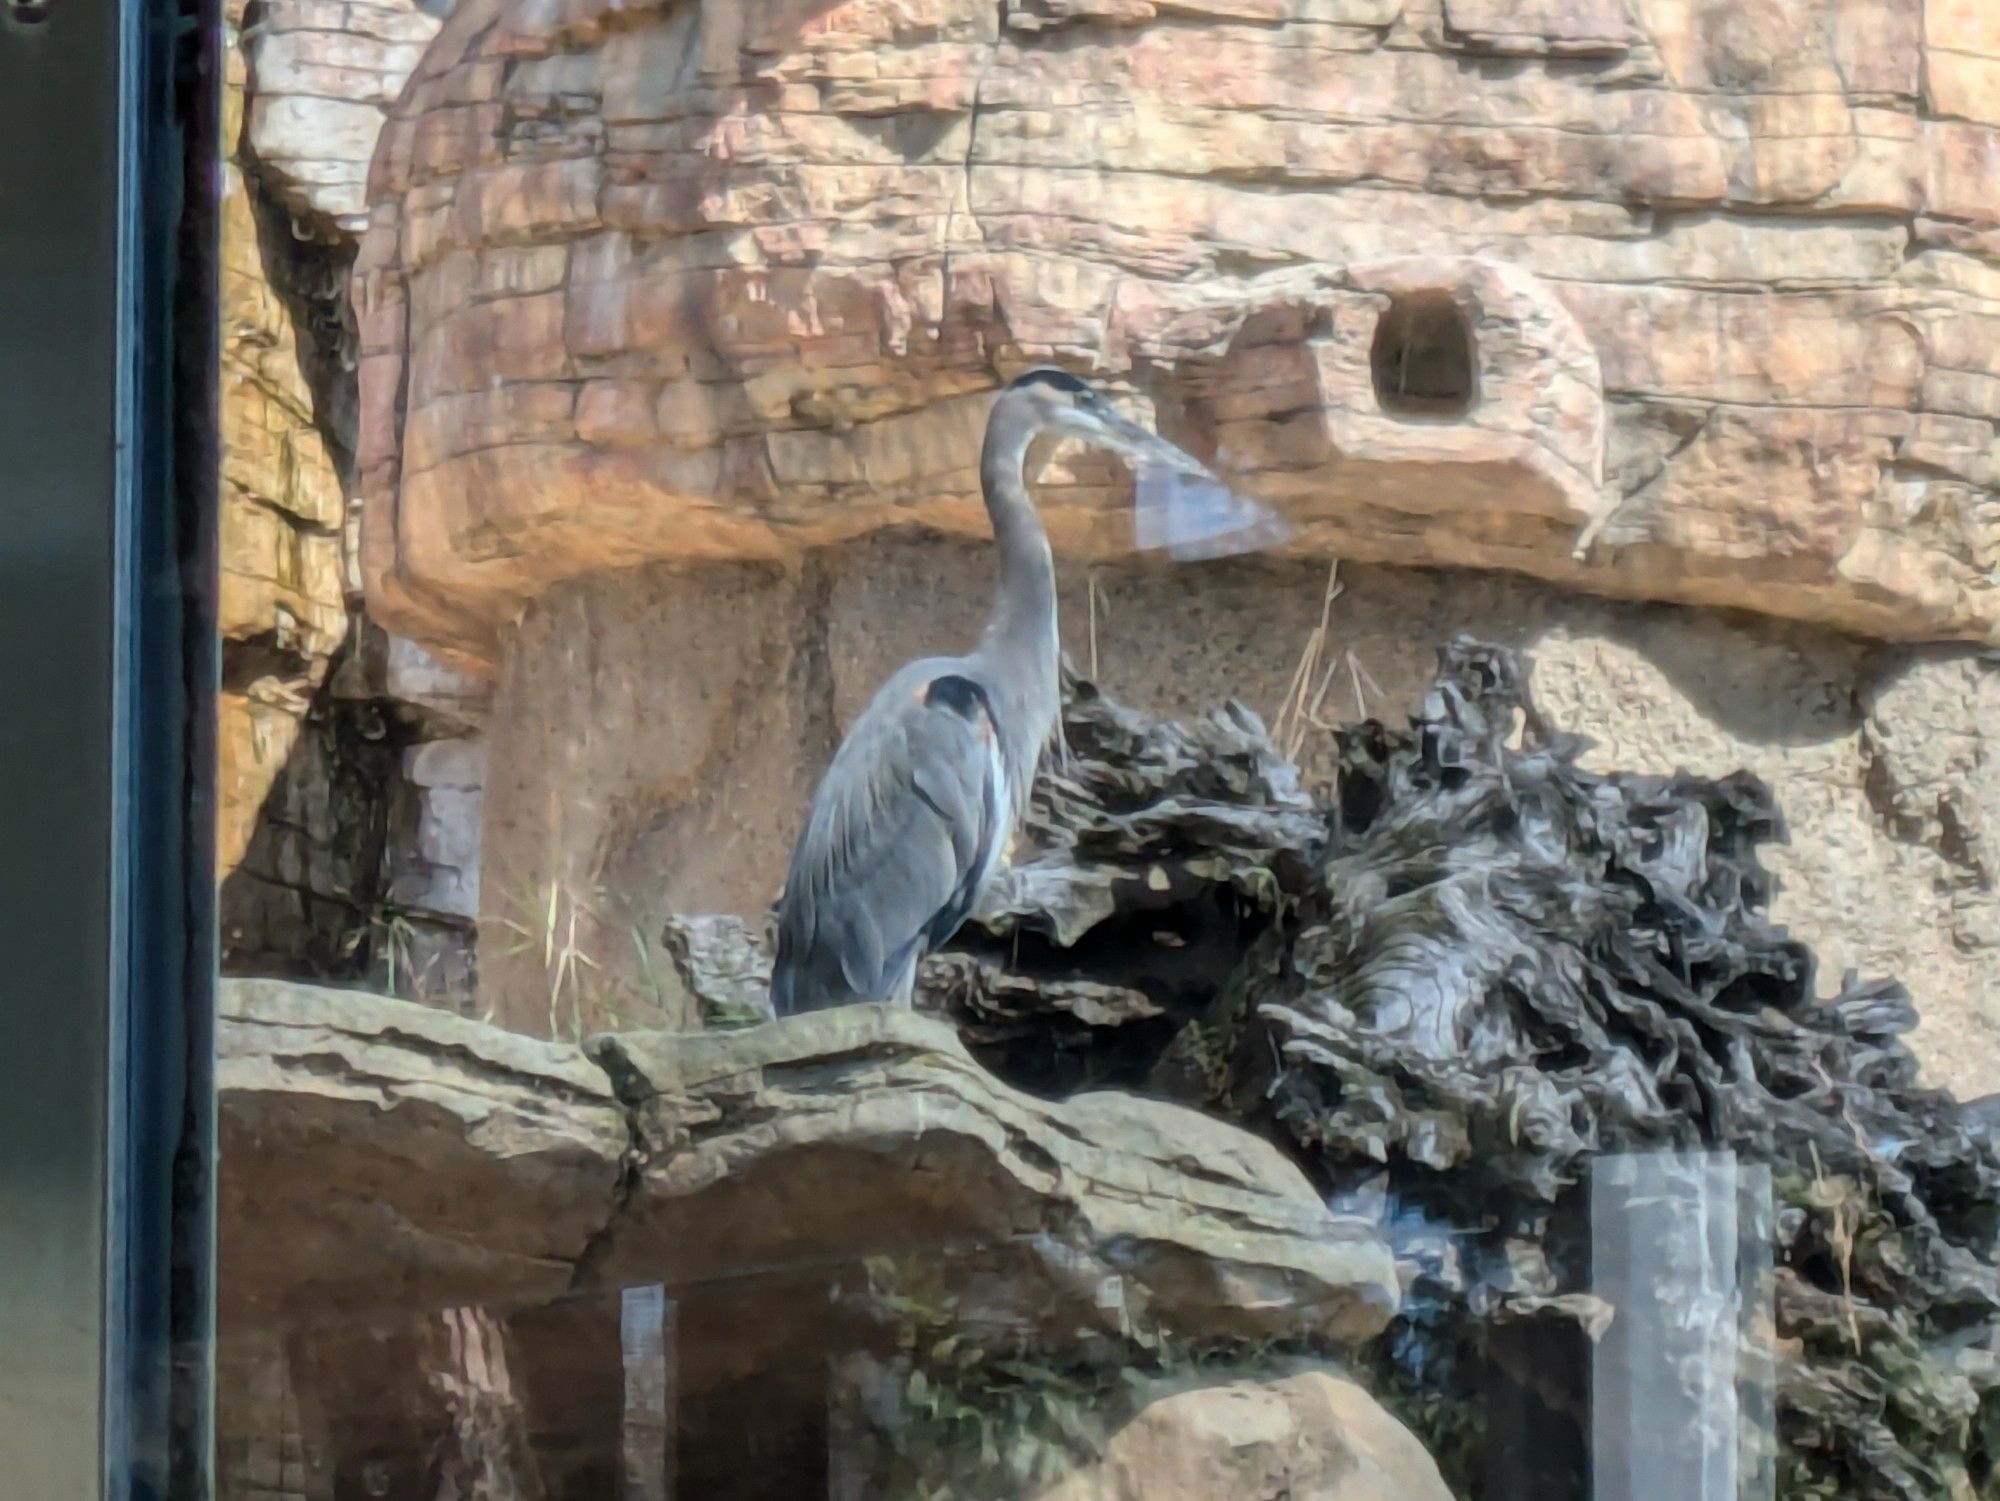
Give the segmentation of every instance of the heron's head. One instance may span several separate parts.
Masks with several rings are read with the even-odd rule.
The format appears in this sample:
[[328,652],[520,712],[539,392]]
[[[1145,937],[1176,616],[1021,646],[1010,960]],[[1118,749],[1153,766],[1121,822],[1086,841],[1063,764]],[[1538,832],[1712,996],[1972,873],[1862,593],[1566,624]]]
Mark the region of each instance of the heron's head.
[[1007,397],[1028,407],[1039,430],[1078,439],[1118,454],[1135,468],[1159,468],[1186,475],[1213,479],[1207,467],[1177,446],[1118,412],[1097,388],[1056,367],[1036,367],[1015,378],[1007,388]]

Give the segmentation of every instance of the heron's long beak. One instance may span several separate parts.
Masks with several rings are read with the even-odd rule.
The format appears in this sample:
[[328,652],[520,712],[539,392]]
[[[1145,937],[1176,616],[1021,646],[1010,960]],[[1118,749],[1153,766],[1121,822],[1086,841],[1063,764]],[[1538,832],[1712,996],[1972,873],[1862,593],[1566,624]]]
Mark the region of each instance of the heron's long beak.
[[1200,461],[1163,437],[1116,412],[1103,414],[1097,424],[1099,442],[1121,455],[1137,470],[1143,468],[1160,469],[1190,477],[1219,482],[1210,469]]

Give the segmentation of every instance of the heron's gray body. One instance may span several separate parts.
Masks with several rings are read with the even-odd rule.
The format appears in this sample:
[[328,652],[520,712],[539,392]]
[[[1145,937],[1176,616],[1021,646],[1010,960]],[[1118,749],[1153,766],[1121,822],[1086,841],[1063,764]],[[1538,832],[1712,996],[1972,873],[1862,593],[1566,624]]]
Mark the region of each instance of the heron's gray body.
[[999,864],[1024,809],[1040,755],[1055,727],[1060,702],[1054,568],[1046,535],[1027,493],[1022,473],[1029,444],[1041,430],[1071,431],[1119,449],[1200,468],[1165,442],[1113,413],[1089,387],[1059,371],[1035,371],[1011,384],[994,406],[982,454],[981,479],[1000,563],[994,607],[978,647],[966,656],[921,658],[895,673],[852,726],[817,790],[781,896],[771,997],[778,1015],[874,1001],[909,1002],[919,961],[961,926]]
[[888,681],[854,724],[825,776],[787,882],[772,993],[778,1015],[868,1001],[909,1001],[919,959],[949,938],[966,918],[998,866],[1025,800],[1046,727],[1012,720],[1021,732],[1008,735],[1004,691],[975,656],[925,659],[904,667]]

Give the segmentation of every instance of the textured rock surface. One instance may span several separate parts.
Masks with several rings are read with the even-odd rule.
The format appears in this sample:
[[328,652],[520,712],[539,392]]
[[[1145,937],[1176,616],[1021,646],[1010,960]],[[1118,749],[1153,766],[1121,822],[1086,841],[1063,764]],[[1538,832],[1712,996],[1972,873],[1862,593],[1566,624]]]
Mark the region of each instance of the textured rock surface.
[[[1108,1093],[1051,1105],[1012,1091],[970,1061],[947,1024],[867,1007],[724,1035],[611,1035],[585,1052],[361,992],[241,979],[225,983],[218,1053],[222,1132],[225,1320],[269,1328],[290,1318],[545,1301],[573,1285],[715,1284],[757,1269],[840,1268],[883,1253],[937,1254],[984,1270],[988,1319],[1015,1314],[1069,1335],[1079,1323],[1146,1315],[1192,1333],[1262,1335],[1301,1330],[1361,1339],[1383,1328],[1398,1297],[1394,1262],[1372,1226],[1330,1215],[1300,1171],[1266,1142],[1189,1110]],[[620,1164],[636,1139],[642,1169],[636,1186],[619,1187]]]
[[[1110,375],[1308,526],[1302,546],[1388,561],[1514,568],[1601,592],[1742,607],[1889,637],[2000,638],[1993,420],[2000,411],[2000,220],[1993,28],[1978,0],[1713,0],[1515,7],[1478,0],[709,0],[608,9],[592,0],[466,0],[449,19],[381,137],[360,272],[365,577],[383,620],[467,661],[491,661],[499,631],[558,579],[652,559],[779,558],[895,520],[976,532],[972,455],[995,372],[1046,355]],[[1123,551],[1110,474],[1067,474],[1050,512],[1065,548]]]
[[315,420],[314,397],[301,363],[298,326],[266,269],[250,184],[232,151],[242,132],[244,77],[240,50],[230,46],[224,131],[233,155],[223,163],[221,473],[219,628],[224,640],[224,679],[219,704],[218,862],[225,871],[234,867],[247,849],[265,798],[298,737],[307,702],[348,628],[342,585],[341,536],[346,507],[335,465]]
[[356,414],[355,329],[347,290],[362,183],[386,107],[419,57],[446,0],[416,6],[397,0],[232,0],[230,22],[223,352],[222,675],[219,734],[221,927],[228,970],[366,983],[468,1006],[472,982],[471,915],[476,907],[477,790],[459,773],[449,787],[410,781],[422,741],[438,734],[461,739],[476,730],[481,696],[408,641],[388,637],[361,619],[351,490]]
[[1089,1094],[1051,1105],[1010,1090],[970,1060],[949,1024],[873,1005],[818,1013],[730,1035],[611,1035],[595,1048],[634,1111],[645,1161],[636,1190],[593,1261],[593,1275],[614,1285],[648,1274],[677,1284],[756,1266],[838,1266],[889,1254],[937,1254],[989,1292],[967,1315],[1071,1335],[1081,1326],[1151,1320],[1192,1335],[1270,1336],[1300,1330],[1363,1339],[1384,1327],[1398,1299],[1395,1265],[1372,1227],[1331,1215],[1300,1171],[1266,1142],[1189,1110],[1119,1093]]
[[1451,1494],[1422,1444],[1353,1381],[1316,1371],[1267,1382],[1244,1381],[1179,1393],[1155,1401],[1112,1437],[1102,1461],[1042,1494],[1040,1501],[1356,1501],[1450,1501]]
[[257,23],[245,36],[253,99],[248,121],[250,146],[280,184],[286,204],[300,217],[352,235],[366,222],[366,177],[385,115],[440,26],[437,18],[412,0],[262,0]]
[[398,874],[391,894],[400,903],[465,919],[475,918],[478,909],[485,761],[484,744],[474,736],[432,740],[410,748],[404,755],[404,775],[414,793],[416,825],[411,855]]
[[568,1288],[575,1262],[609,1216],[627,1137],[625,1118],[600,1071],[575,1049],[504,1033],[430,1008],[350,991],[254,980],[224,982],[218,1043],[222,1234],[219,1279],[224,1323],[253,1328],[490,1302],[505,1306],[549,1299]]

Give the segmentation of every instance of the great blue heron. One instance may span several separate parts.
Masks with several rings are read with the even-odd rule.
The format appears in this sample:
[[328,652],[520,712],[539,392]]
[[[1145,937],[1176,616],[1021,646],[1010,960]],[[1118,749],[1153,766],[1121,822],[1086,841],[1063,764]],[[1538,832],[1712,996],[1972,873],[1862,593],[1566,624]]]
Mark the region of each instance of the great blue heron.
[[816,792],[781,895],[771,998],[778,1016],[876,1000],[909,1004],[919,960],[950,938],[971,912],[1021,817],[1041,752],[1053,732],[1059,708],[1059,655],[1054,567],[1046,534],[1027,490],[1023,467],[1032,440],[1044,433],[1070,435],[1120,454],[1148,483],[1165,476],[1223,490],[1198,460],[1119,413],[1089,384],[1057,368],[1030,369],[1007,385],[991,409],[980,464],[981,484],[1000,560],[994,604],[978,647],[966,656],[921,658],[892,675],[850,729]]

